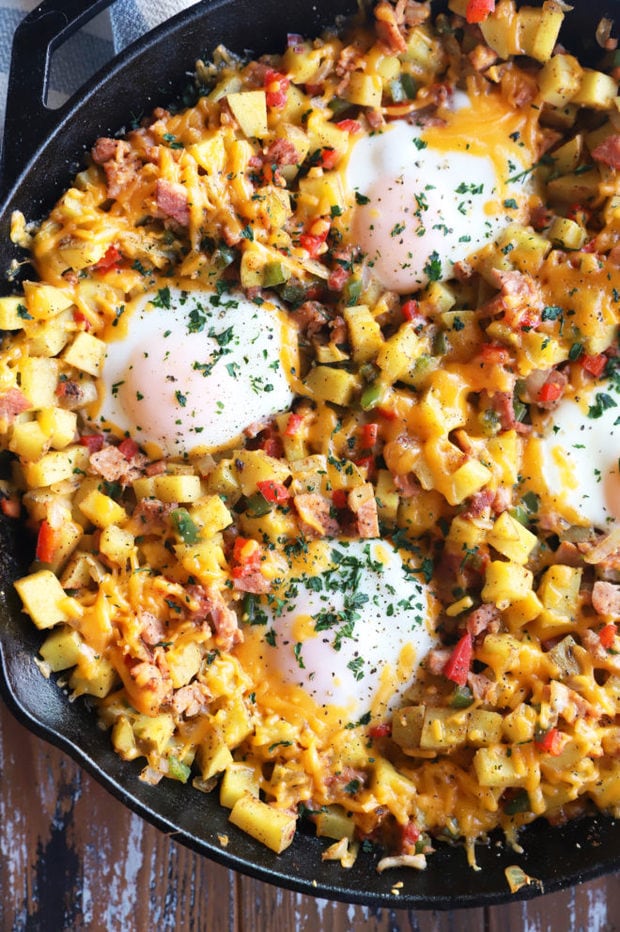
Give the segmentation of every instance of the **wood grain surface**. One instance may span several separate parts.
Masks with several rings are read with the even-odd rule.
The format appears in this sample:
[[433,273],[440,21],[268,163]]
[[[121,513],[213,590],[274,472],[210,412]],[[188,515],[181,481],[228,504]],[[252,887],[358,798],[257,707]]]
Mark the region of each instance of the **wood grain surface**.
[[63,753],[27,732],[0,702],[0,932],[171,932],[358,932],[518,932],[612,932],[620,929],[620,874],[527,902],[478,909],[437,912],[377,909],[322,900],[276,888],[232,872],[190,851],[127,810]]

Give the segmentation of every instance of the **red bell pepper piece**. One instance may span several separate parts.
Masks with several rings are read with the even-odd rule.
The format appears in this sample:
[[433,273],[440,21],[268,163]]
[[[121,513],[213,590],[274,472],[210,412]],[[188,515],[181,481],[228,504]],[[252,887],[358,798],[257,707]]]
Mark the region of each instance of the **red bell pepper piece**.
[[475,24],[485,21],[489,15],[495,10],[495,0],[468,0],[465,16],[468,23]]
[[90,453],[97,452],[101,450],[104,444],[104,438],[103,434],[85,434],[80,437],[80,444],[88,448]]
[[283,107],[286,103],[287,99],[287,90],[290,82],[287,76],[273,69],[267,69],[265,76],[266,102],[268,107],[279,108]]
[[583,369],[592,375],[598,378],[602,375],[607,364],[607,356],[602,353],[601,354],[589,355],[585,354],[580,357],[579,362]]
[[444,676],[458,685],[463,686],[467,684],[467,677],[470,670],[473,654],[473,646],[472,637],[469,632],[465,632],[454,648],[451,656],[447,662],[443,670]]
[[359,121],[352,119],[344,119],[336,123],[337,127],[342,130],[351,133],[357,133],[361,131],[361,125]]
[[93,267],[96,271],[106,271],[117,268],[122,258],[122,254],[116,245],[111,244],[104,255]]
[[392,730],[392,726],[390,722],[384,722],[373,726],[368,729],[368,735],[372,738],[379,738],[391,736]]
[[290,497],[290,493],[287,487],[282,483],[271,480],[266,480],[257,482],[257,487],[259,491],[268,502],[277,504],[281,504],[287,501]]
[[612,647],[618,629],[614,623],[609,623],[602,628],[599,632],[599,638],[602,645],[606,650]]
[[541,750],[554,756],[558,756],[562,751],[563,744],[560,732],[555,727],[548,730],[540,736],[535,738],[535,745]]
[[131,438],[126,438],[119,444],[118,449],[127,460],[131,460],[139,451],[139,447],[135,440]]
[[545,403],[555,401],[559,399],[563,392],[562,386],[557,383],[551,382],[546,382],[539,391],[538,400]]
[[57,547],[58,539],[57,532],[49,523],[45,518],[41,523],[38,534],[35,554],[37,560],[46,563],[52,562]]
[[338,152],[333,147],[325,147],[321,149],[318,165],[326,170],[330,170],[334,168],[339,158]]

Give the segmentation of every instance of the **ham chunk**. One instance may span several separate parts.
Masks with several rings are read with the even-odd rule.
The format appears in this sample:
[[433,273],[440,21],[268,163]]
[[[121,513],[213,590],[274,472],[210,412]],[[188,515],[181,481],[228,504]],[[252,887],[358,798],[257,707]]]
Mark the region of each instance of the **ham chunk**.
[[375,538],[379,536],[379,526],[377,505],[372,485],[368,482],[350,491],[348,498],[348,506],[355,516],[358,534],[362,538]]
[[30,403],[26,397],[19,389],[12,388],[5,392],[0,394],[0,421],[4,421],[11,424],[17,416],[27,410],[31,407]]
[[337,536],[339,529],[338,521],[331,515],[331,502],[319,493],[302,493],[294,496],[294,504],[297,511],[303,533],[307,536],[312,537]]
[[620,618],[620,585],[615,584],[608,582],[597,580],[594,584],[592,592],[592,604],[597,614],[607,617],[611,617]]
[[158,179],[156,187],[156,200],[158,209],[163,216],[173,220],[181,226],[189,226],[190,217],[187,190],[180,184],[163,179]]
[[591,154],[594,160],[609,166],[614,169],[620,169],[620,134],[613,134],[607,138],[597,146],[594,149]]

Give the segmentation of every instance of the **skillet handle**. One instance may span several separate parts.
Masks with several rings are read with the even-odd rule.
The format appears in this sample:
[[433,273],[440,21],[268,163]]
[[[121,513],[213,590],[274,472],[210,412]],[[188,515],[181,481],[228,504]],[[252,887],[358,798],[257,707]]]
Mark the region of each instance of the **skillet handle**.
[[109,0],[44,0],[18,25],[14,35],[7,93],[3,153],[0,175],[4,192],[9,189],[40,144],[57,123],[64,107],[53,109],[46,106],[50,64],[53,52],[77,30],[114,1]]

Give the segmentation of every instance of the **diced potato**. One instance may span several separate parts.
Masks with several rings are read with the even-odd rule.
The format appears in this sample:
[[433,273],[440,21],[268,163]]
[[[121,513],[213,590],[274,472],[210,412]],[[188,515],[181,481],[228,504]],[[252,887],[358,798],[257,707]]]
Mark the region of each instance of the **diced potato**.
[[579,89],[573,98],[573,102],[579,105],[588,107],[598,110],[607,110],[613,105],[618,92],[618,83],[609,75],[599,71],[588,69],[584,69]]
[[29,356],[46,357],[50,358],[59,355],[67,343],[71,334],[69,329],[70,321],[66,318],[72,318],[71,311],[64,311],[55,317],[45,321],[26,321],[23,326],[28,339]]
[[58,383],[59,364],[57,360],[43,357],[27,357],[20,362],[19,366],[21,378],[21,390],[30,402],[32,408],[36,409],[54,406],[56,399],[56,390]]
[[77,416],[75,412],[56,406],[41,409],[37,415],[38,423],[49,438],[52,448],[58,450],[64,449],[74,441],[77,429]]
[[421,341],[414,328],[409,322],[405,322],[394,335],[382,343],[376,358],[376,364],[382,370],[383,376],[388,382],[395,382],[410,370],[421,350]]
[[561,53],[553,56],[547,60],[538,75],[538,81],[541,98],[545,103],[555,107],[563,107],[574,98],[580,87],[582,76],[582,69],[577,59],[572,55]]
[[506,511],[498,517],[487,537],[488,542],[500,553],[511,561],[521,564],[527,563],[528,559],[537,542],[537,537]]
[[15,581],[15,587],[27,611],[35,625],[40,629],[50,628],[59,623],[65,623],[71,621],[74,616],[71,604],[76,601],[67,596],[58,579],[51,570],[43,569]]
[[38,488],[50,486],[71,478],[79,471],[83,472],[87,466],[89,455],[87,448],[81,445],[75,445],[60,451],[51,451],[47,453],[36,463],[23,463],[23,470],[25,481],[29,488]]
[[117,677],[115,669],[107,659],[101,656],[90,658],[82,652],[69,680],[69,685],[75,696],[90,695],[100,698],[104,698],[110,692],[117,682]]
[[203,535],[208,537],[217,533],[230,525],[233,520],[232,515],[219,495],[202,496],[190,509],[189,512],[192,519],[197,525],[203,529]]
[[413,538],[418,537],[437,526],[437,522],[444,512],[445,508],[445,500],[439,491],[431,489],[422,494],[400,499],[397,514],[397,524],[406,531],[408,537]]
[[449,504],[454,505],[461,504],[464,500],[482,489],[492,479],[492,473],[485,465],[476,459],[470,458],[452,474],[443,478],[435,484],[445,497]]
[[159,475],[155,477],[154,485],[155,497],[164,502],[171,503],[177,502],[182,503],[192,503],[198,501],[202,495],[201,481],[199,476],[191,474],[182,474],[180,475]]
[[514,603],[526,597],[528,592],[532,590],[533,573],[521,565],[511,561],[491,561],[488,565],[485,572],[485,584],[482,591],[482,599],[486,602],[492,602],[501,610],[505,609]]
[[218,710],[215,716],[215,721],[221,729],[224,740],[230,748],[235,748],[253,732],[253,724],[252,717],[243,699],[239,696],[231,698],[226,708]]
[[125,509],[110,497],[101,492],[97,489],[93,489],[79,505],[79,509],[96,527],[105,528],[110,525],[122,523],[127,517]]
[[25,301],[24,297],[18,296],[5,296],[0,298],[0,330],[9,331],[23,329],[25,316],[29,313],[25,305]]
[[81,331],[63,353],[63,358],[65,362],[79,370],[96,377],[101,375],[107,349],[107,343],[85,331]]
[[189,641],[175,645],[166,652],[166,660],[169,670],[173,687],[177,689],[188,684],[199,671],[202,661],[202,653],[198,645],[194,642]]
[[534,781],[535,775],[530,769],[529,762],[523,757],[519,748],[497,744],[493,746],[480,748],[474,755],[473,764],[479,784],[484,787],[520,787]]
[[271,456],[261,450],[242,450],[235,459],[233,468],[231,471],[236,485],[243,495],[249,496],[256,492],[258,484],[265,481],[272,481],[280,483],[284,483],[290,478],[291,472],[289,465],[284,461]]
[[382,524],[388,526],[396,524],[400,499],[399,493],[394,484],[394,480],[392,474],[386,469],[381,469],[377,471],[377,476],[375,486],[375,496],[379,518]]
[[562,633],[566,630],[570,630],[576,619],[582,573],[583,569],[560,564],[552,564],[545,572],[537,591],[538,597],[542,603],[543,609],[537,621],[544,629],[553,628],[560,625],[563,630],[556,633]]
[[292,843],[296,828],[296,816],[285,810],[279,810],[251,796],[247,795],[237,800],[230,814],[230,821],[251,836],[275,852],[280,853],[286,849]]
[[268,134],[266,95],[264,90],[253,90],[236,92],[227,94],[227,102],[243,133],[249,138],[255,137],[262,138]]
[[47,450],[50,444],[49,436],[38,421],[22,421],[14,424],[9,445],[11,451],[24,460],[33,461],[39,460]]
[[557,42],[559,33],[563,20],[563,11],[559,3],[547,0],[541,9],[525,6],[520,9],[517,13],[519,36],[519,43],[522,53],[530,56],[540,62],[546,62],[550,57]]
[[504,734],[508,741],[514,743],[519,744],[533,740],[537,723],[537,715],[536,711],[532,706],[525,703],[520,703],[514,710],[504,717],[502,726]]
[[392,717],[392,740],[399,745],[405,754],[415,749],[419,749],[426,711],[424,705],[414,705],[395,710]]
[[350,80],[345,92],[346,99],[356,105],[378,109],[381,105],[383,87],[383,83],[380,76],[375,74],[369,74],[359,71],[355,71],[351,73]]
[[550,251],[551,247],[549,240],[529,227],[525,227],[519,224],[511,224],[501,233],[497,240],[497,245],[502,249],[509,248],[509,258],[512,265],[520,271],[531,274],[538,272],[544,259]]
[[132,726],[129,720],[126,716],[120,716],[113,725],[111,732],[111,737],[112,743],[117,754],[124,760],[130,761],[135,759],[141,755],[137,748]]
[[513,630],[517,629],[537,618],[542,610],[542,604],[535,592],[531,590],[522,598],[512,603],[505,612],[504,617],[510,629]]
[[147,498],[156,498],[155,487],[155,476],[142,476],[132,481],[132,488],[137,499],[140,500]]
[[155,750],[159,755],[164,752],[175,731],[175,723],[172,715],[168,713],[163,713],[153,716],[143,714],[136,716],[133,725],[134,734],[140,746],[147,751]]
[[220,804],[231,810],[239,799],[247,795],[258,798],[259,792],[259,782],[256,770],[253,766],[240,762],[232,762],[226,769],[220,785]]
[[214,777],[225,771],[233,762],[232,754],[219,731],[212,731],[201,743],[197,749],[197,762],[201,772],[201,776],[204,781],[210,780]]
[[453,430],[464,425],[468,419],[469,407],[467,399],[470,390],[465,380],[459,374],[438,369],[430,376],[430,383],[415,411],[417,426],[428,437],[440,435],[445,436]]
[[482,709],[473,709],[470,715],[467,728],[467,743],[476,746],[488,746],[500,742],[502,735],[503,716],[499,713]]
[[359,378],[355,373],[351,373],[345,370],[323,365],[318,365],[311,369],[305,379],[304,385],[309,396],[319,401],[324,401],[343,406],[348,405],[359,388]]
[[364,305],[358,305],[345,308],[344,315],[348,330],[353,352],[353,358],[356,363],[363,364],[375,358],[384,342],[380,326],[373,316],[368,306]]
[[58,672],[75,666],[78,661],[83,641],[77,631],[66,625],[61,625],[49,634],[40,649],[40,654],[52,672]]
[[39,320],[53,317],[65,310],[73,304],[73,298],[68,292],[61,288],[40,282],[25,281],[23,285],[27,308],[31,316]]
[[485,41],[497,54],[500,58],[505,59],[520,52],[518,29],[518,22],[513,3],[502,0],[496,8],[494,14],[489,16],[479,25]]
[[354,837],[355,831],[355,824],[352,818],[341,806],[335,805],[331,805],[326,807],[319,812],[314,819],[318,836],[336,839],[347,838],[351,841]]
[[549,239],[555,244],[570,250],[577,250],[581,248],[586,240],[587,232],[581,225],[574,221],[567,218],[559,217],[555,217],[551,224],[548,233]]
[[445,750],[456,746],[466,741],[470,712],[466,710],[457,710],[450,708],[438,707],[440,708],[426,708],[424,717],[424,721],[420,738],[420,748],[427,750]]
[[124,566],[134,551],[135,547],[135,539],[133,534],[119,527],[115,524],[111,524],[104,527],[100,537],[99,548],[101,553],[114,563],[120,566]]

